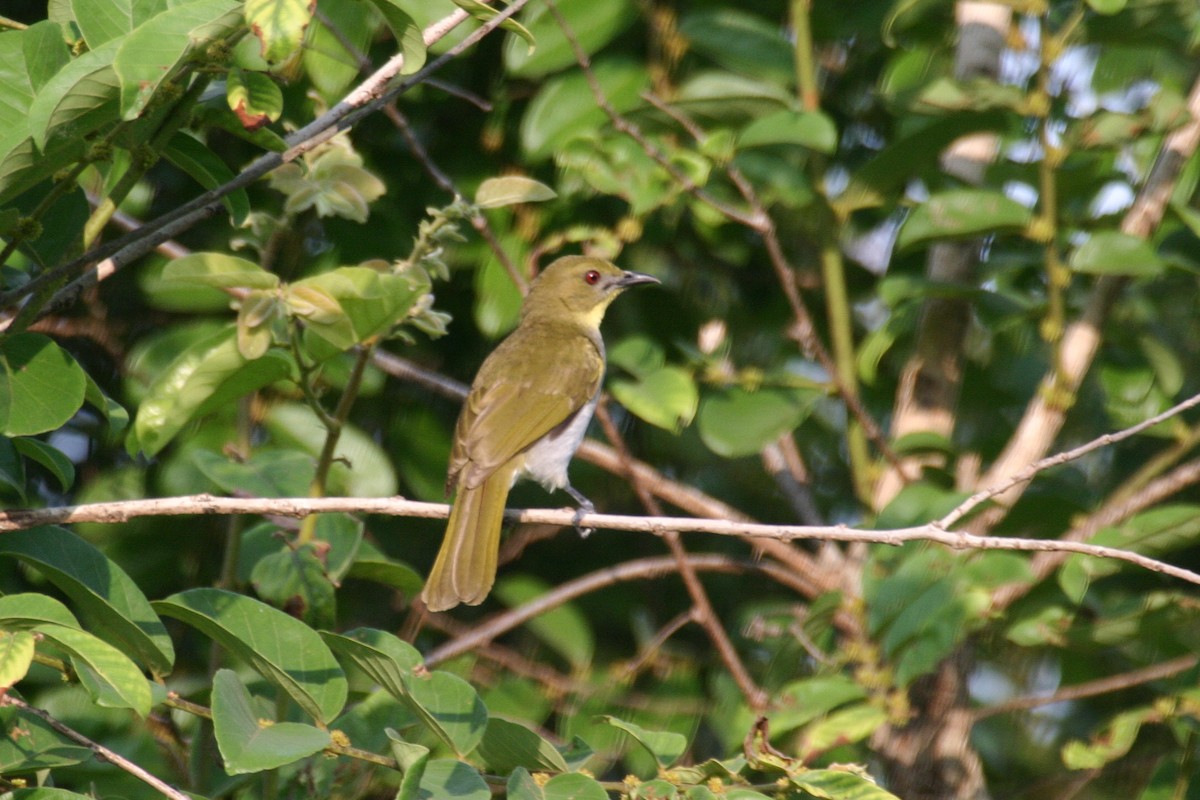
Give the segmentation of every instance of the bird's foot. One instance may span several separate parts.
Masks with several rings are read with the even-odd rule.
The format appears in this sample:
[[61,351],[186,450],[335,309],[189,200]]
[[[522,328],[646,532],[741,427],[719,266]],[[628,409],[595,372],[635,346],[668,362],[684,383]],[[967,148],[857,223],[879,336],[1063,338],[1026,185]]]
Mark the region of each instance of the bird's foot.
[[578,506],[572,519],[572,523],[581,537],[584,538],[594,531],[594,528],[588,527],[584,528],[581,524],[584,516],[595,512],[594,504],[586,497],[569,485],[564,488],[572,497],[577,502]]

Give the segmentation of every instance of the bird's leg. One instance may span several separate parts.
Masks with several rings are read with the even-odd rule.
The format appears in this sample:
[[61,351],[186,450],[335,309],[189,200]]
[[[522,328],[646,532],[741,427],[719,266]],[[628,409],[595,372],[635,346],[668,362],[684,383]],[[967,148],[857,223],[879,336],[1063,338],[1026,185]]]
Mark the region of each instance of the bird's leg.
[[567,493],[575,500],[578,505],[572,521],[574,526],[581,537],[585,537],[592,533],[594,529],[581,527],[581,521],[584,516],[595,512],[594,504],[586,497],[581,493],[575,489],[568,483],[564,488]]

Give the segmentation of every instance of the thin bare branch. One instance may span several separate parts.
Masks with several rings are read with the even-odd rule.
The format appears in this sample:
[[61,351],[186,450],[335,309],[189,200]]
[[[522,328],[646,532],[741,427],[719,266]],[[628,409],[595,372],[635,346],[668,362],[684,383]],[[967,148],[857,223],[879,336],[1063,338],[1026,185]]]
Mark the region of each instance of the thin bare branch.
[[978,709],[974,713],[975,721],[1000,714],[1024,711],[1052,704],[1102,695],[1166,678],[1193,668],[1200,661],[1200,657],[1189,655],[1139,669],[1063,688],[1049,694],[1018,697],[990,706]]
[[110,763],[150,786],[163,795],[174,800],[189,800],[188,795],[166,783],[141,767],[101,744],[92,740],[58,720],[47,712],[29,704],[12,694],[0,696],[0,706],[9,706],[14,707],[39,718],[56,731],[69,739],[90,749],[96,758]]

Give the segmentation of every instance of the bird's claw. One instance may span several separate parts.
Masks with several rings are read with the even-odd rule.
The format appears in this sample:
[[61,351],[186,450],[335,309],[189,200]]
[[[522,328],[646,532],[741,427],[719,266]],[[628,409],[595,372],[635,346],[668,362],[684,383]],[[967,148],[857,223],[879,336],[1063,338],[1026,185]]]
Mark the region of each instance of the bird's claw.
[[585,538],[593,532],[595,528],[589,527],[584,527],[581,525],[583,517],[595,512],[594,505],[589,501],[584,501],[576,510],[572,519],[572,523],[581,538]]

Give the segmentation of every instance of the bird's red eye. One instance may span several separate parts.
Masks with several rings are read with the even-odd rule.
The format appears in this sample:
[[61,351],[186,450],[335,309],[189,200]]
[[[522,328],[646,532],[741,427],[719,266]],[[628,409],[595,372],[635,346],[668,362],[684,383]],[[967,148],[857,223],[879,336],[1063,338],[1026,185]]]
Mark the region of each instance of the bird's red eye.
[[585,273],[584,278],[585,282],[590,285],[594,285],[600,280],[600,273],[595,270],[591,270]]

